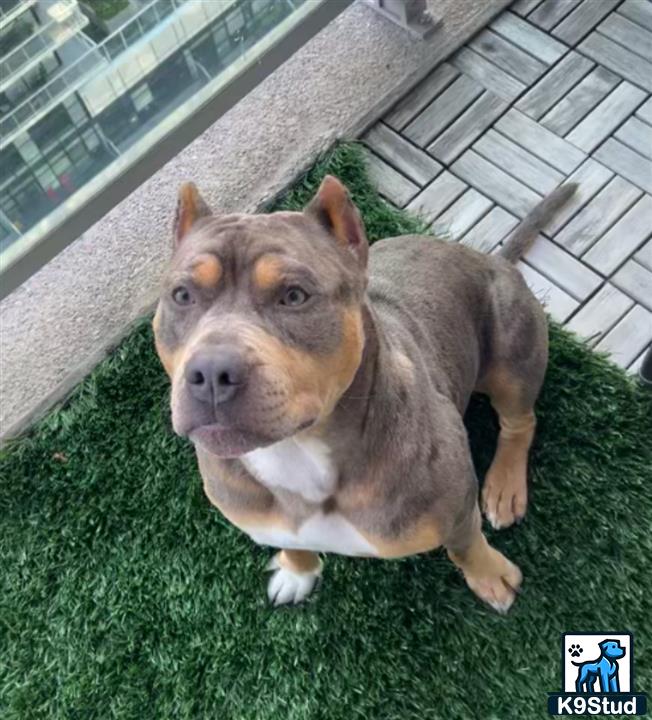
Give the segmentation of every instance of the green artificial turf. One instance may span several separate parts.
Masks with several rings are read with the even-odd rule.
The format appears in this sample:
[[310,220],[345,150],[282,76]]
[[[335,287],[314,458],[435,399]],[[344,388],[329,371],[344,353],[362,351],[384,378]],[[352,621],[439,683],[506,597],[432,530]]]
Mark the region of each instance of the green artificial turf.
[[[190,445],[172,434],[168,409],[168,383],[154,354],[150,326],[145,322],[80,386],[65,408],[52,413],[27,438],[5,449],[0,464],[0,717],[7,720],[216,718],[220,720],[493,719],[546,718],[546,692],[560,690],[560,632],[578,630],[631,630],[635,633],[637,687],[652,693],[652,539],[652,400],[617,368],[553,325],[550,368],[538,408],[539,428],[532,456],[530,512],[522,526],[489,534],[491,541],[524,569],[524,589],[509,615],[500,617],[477,601],[442,551],[394,562],[327,557],[322,589],[301,608],[274,610],[266,605],[264,567],[271,550],[258,547],[221,517],[204,496]],[[326,170],[346,181],[363,213],[371,239],[419,229],[418,222],[386,206],[369,184],[357,147],[343,145],[319,163],[281,203],[296,208],[308,199]],[[480,478],[495,447],[496,423],[485,401],[477,398],[467,416]]]

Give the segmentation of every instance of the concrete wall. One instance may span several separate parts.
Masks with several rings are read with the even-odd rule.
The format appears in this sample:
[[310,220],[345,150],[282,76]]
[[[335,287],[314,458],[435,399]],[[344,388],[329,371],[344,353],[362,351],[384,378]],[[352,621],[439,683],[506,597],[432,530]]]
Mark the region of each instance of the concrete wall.
[[508,0],[428,0],[444,22],[429,40],[418,42],[362,3],[354,4],[312,40],[246,98],[0,304],[0,433],[4,438],[14,436],[66,394],[111,349],[133,321],[153,305],[160,277],[170,253],[170,227],[178,183],[192,178],[216,211],[253,211],[283,189],[337,138],[356,136],[416,82],[508,4]]

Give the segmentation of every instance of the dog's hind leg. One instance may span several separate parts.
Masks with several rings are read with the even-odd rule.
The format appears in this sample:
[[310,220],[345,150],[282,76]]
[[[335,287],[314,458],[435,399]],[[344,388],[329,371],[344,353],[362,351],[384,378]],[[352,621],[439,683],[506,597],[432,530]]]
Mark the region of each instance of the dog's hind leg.
[[462,571],[466,581],[472,591],[499,612],[504,613],[510,608],[521,585],[522,577],[520,569],[497,550],[489,545],[481,529],[481,517],[477,502],[474,503],[471,513],[465,517],[445,543],[449,557]]
[[483,509],[490,523],[497,528],[507,527],[524,516],[527,503],[527,458],[535,427],[534,405],[544,380],[548,354],[548,330],[546,316],[539,302],[530,291],[521,275],[513,265],[500,264],[495,267],[495,277],[491,289],[490,311],[487,316],[484,332],[486,339],[476,391],[488,394],[492,404],[498,415],[501,428],[495,457],[485,479],[482,496]]
[[482,495],[483,510],[492,526],[497,529],[510,526],[513,522],[521,520],[525,514],[527,505],[527,467],[528,453],[534,434],[536,422],[534,410],[521,391],[519,381],[504,375],[489,388],[490,399],[498,415],[500,426],[496,453],[485,479]]
[[548,353],[548,332],[546,318],[536,299],[527,290],[521,278],[514,277],[502,284],[512,285],[496,291],[493,331],[488,363],[475,389],[487,394],[498,416],[500,428],[496,453],[485,479],[482,495],[483,511],[494,528],[505,528],[524,517],[527,504],[527,460],[536,425],[534,405],[544,380]]

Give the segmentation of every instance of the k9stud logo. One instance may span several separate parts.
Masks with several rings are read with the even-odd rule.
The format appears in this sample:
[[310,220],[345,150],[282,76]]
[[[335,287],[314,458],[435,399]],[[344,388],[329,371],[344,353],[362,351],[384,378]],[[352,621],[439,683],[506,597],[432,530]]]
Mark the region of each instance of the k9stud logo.
[[563,633],[562,638],[561,658],[563,691],[559,693],[549,693],[548,710],[551,715],[643,715],[646,711],[646,694],[634,693],[634,675],[633,660],[634,646],[632,633],[626,632],[612,633]]

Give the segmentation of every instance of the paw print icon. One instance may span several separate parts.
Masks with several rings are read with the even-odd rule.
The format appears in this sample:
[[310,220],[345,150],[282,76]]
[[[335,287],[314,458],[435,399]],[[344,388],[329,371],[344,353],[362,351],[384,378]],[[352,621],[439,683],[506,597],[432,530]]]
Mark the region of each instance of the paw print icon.
[[580,657],[581,653],[583,653],[583,648],[578,644],[571,644],[569,648],[568,649],[569,654],[570,652],[571,657]]

